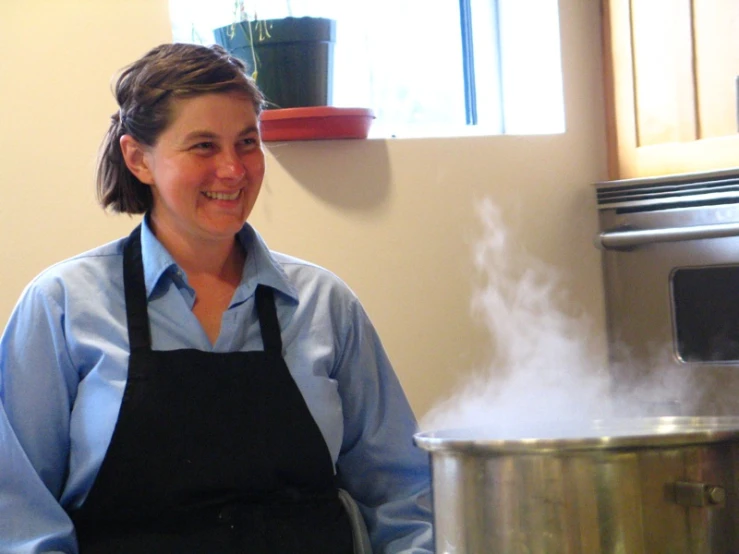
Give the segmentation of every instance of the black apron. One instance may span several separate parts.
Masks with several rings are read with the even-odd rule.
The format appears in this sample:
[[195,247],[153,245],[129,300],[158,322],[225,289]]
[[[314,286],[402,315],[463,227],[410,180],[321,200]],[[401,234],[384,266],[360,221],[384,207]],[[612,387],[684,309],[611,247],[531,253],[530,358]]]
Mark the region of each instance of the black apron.
[[282,346],[272,289],[260,285],[254,294],[265,351],[215,353],[196,350],[152,351],[141,253],[140,230],[137,226],[124,246],[124,280],[130,349],[128,378],[116,427],[98,475],[84,504],[72,514],[82,554],[208,553],[349,554],[353,551],[351,525],[337,492],[330,453],[324,439],[282,357]]

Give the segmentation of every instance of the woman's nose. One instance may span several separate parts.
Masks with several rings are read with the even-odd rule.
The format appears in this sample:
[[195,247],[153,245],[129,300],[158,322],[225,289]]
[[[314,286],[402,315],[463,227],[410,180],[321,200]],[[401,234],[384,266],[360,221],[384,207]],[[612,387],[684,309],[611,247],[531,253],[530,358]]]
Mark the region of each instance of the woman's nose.
[[223,152],[219,158],[217,169],[217,177],[223,179],[234,180],[238,180],[244,177],[246,170],[245,164],[236,152]]

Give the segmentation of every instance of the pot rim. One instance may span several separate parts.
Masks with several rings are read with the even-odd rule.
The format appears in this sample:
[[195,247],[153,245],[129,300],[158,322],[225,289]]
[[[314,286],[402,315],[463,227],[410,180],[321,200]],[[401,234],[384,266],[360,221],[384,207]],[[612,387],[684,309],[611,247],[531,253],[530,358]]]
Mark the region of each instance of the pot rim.
[[416,433],[413,440],[417,446],[430,452],[450,452],[492,454],[517,453],[553,453],[641,448],[672,447],[727,442],[739,440],[739,416],[669,416],[665,417],[600,419],[587,421],[566,420],[551,422],[539,422],[523,426],[506,426],[451,429]]

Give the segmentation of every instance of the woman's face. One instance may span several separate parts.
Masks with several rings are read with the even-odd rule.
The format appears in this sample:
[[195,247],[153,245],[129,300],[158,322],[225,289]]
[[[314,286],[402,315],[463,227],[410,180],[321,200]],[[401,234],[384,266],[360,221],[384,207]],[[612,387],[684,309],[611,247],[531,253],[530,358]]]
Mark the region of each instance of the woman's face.
[[265,160],[260,139],[257,116],[252,102],[246,96],[236,93],[214,93],[172,101],[172,122],[160,136],[153,147],[143,149],[142,172],[136,175],[142,182],[152,187],[153,201],[151,220],[156,234],[180,239],[201,241],[232,240],[250,214],[258,196],[265,171]]

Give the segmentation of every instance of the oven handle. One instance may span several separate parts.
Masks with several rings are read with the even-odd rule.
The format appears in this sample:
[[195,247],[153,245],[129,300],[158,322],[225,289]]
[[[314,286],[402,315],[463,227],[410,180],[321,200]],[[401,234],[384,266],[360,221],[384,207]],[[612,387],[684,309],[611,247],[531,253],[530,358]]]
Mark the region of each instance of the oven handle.
[[729,223],[725,224],[703,225],[675,228],[641,230],[624,226],[618,230],[601,232],[596,238],[596,246],[602,250],[631,250],[641,246],[657,243],[720,238],[739,236],[739,223]]

